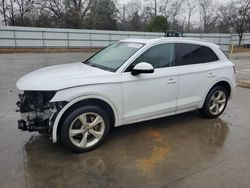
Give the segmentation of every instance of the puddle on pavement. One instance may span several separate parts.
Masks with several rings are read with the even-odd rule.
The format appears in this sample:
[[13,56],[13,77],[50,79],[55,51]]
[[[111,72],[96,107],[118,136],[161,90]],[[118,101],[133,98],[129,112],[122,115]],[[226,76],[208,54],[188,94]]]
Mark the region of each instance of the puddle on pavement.
[[229,131],[229,127],[220,119],[207,120],[200,117],[195,113],[189,113],[176,116],[125,126],[112,129],[111,133],[106,142],[97,149],[88,153],[80,154],[73,154],[64,149],[60,144],[52,144],[51,140],[39,135],[31,137],[25,146],[25,157],[27,180],[28,185],[36,187],[75,187],[124,187],[142,185],[153,186],[155,182],[160,185],[177,178],[176,175],[183,176],[188,173],[201,169],[219,160],[220,153],[223,152],[223,147]]
[[136,160],[137,171],[138,170],[140,171],[145,175],[151,176],[150,175],[155,172],[154,171],[159,164],[164,160],[168,153],[170,149],[168,138],[162,134],[159,130],[156,130],[152,128],[145,131],[142,131],[142,137],[150,138],[152,142],[153,147],[151,150],[150,154],[146,156],[141,159]]

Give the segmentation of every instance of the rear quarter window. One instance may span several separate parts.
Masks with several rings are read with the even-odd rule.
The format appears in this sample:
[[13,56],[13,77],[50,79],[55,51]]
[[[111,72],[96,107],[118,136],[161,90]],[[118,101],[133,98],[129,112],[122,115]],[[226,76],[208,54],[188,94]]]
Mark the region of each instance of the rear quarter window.
[[212,62],[220,60],[219,59],[212,49],[206,46],[199,45],[195,44],[179,43],[177,45],[178,60],[178,64],[181,65],[199,64],[203,63],[207,63]]

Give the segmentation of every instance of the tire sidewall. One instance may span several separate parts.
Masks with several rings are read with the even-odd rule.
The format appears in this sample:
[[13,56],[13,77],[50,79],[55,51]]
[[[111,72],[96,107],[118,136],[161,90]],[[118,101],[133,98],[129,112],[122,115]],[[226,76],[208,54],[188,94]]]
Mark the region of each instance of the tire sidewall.
[[[228,92],[224,87],[220,86],[215,86],[217,87],[212,88],[208,94],[206,98],[203,106],[201,110],[202,110],[202,113],[205,117],[210,118],[216,118],[218,117],[223,113],[227,106],[228,100]],[[225,93],[226,97],[226,101],[225,105],[223,109],[219,114],[215,115],[211,113],[209,109],[209,105],[211,98],[214,94],[215,92],[219,92],[217,91],[223,91]]]
[[[107,136],[109,132],[110,128],[110,124],[108,116],[106,112],[101,108],[97,106],[89,105],[87,106],[81,107],[74,110],[68,114],[66,118],[65,118],[60,131],[60,136],[62,144],[72,151],[75,152],[80,153],[90,151],[94,149],[100,145],[104,140]],[[81,148],[73,144],[69,136],[69,131],[71,124],[78,116],[87,112],[91,112],[95,113],[99,115],[103,118],[105,126],[105,128],[104,133],[102,137],[97,143],[90,147],[86,148]]]

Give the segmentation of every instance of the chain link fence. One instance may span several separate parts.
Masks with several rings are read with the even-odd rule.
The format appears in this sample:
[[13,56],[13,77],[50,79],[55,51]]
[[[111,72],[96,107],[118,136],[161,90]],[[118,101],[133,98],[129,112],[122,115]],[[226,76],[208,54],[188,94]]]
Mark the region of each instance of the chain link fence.
[[[245,33],[243,36],[241,44],[241,45],[245,46],[243,45],[250,45],[250,33]],[[230,44],[234,45],[238,45],[239,41],[239,36],[236,34],[232,34],[232,43]]]
[[[78,29],[70,29],[48,28],[21,27],[8,26],[0,26],[0,48],[101,48],[106,46],[116,41],[121,40],[127,38],[144,38],[148,39],[152,38],[163,37],[165,33],[147,32],[141,32],[119,31],[92,30]],[[232,35],[228,34],[219,34],[215,33],[211,34],[198,34],[188,33],[183,36],[188,37],[202,39],[219,45],[224,52],[229,52],[232,38]]]

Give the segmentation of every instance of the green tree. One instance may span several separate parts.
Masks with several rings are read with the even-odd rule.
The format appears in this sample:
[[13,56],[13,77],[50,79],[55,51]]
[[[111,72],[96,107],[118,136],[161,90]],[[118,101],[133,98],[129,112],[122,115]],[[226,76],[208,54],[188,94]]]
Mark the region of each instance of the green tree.
[[152,18],[150,22],[148,27],[149,31],[154,32],[164,32],[169,29],[169,26],[167,18],[164,16],[156,16]]

